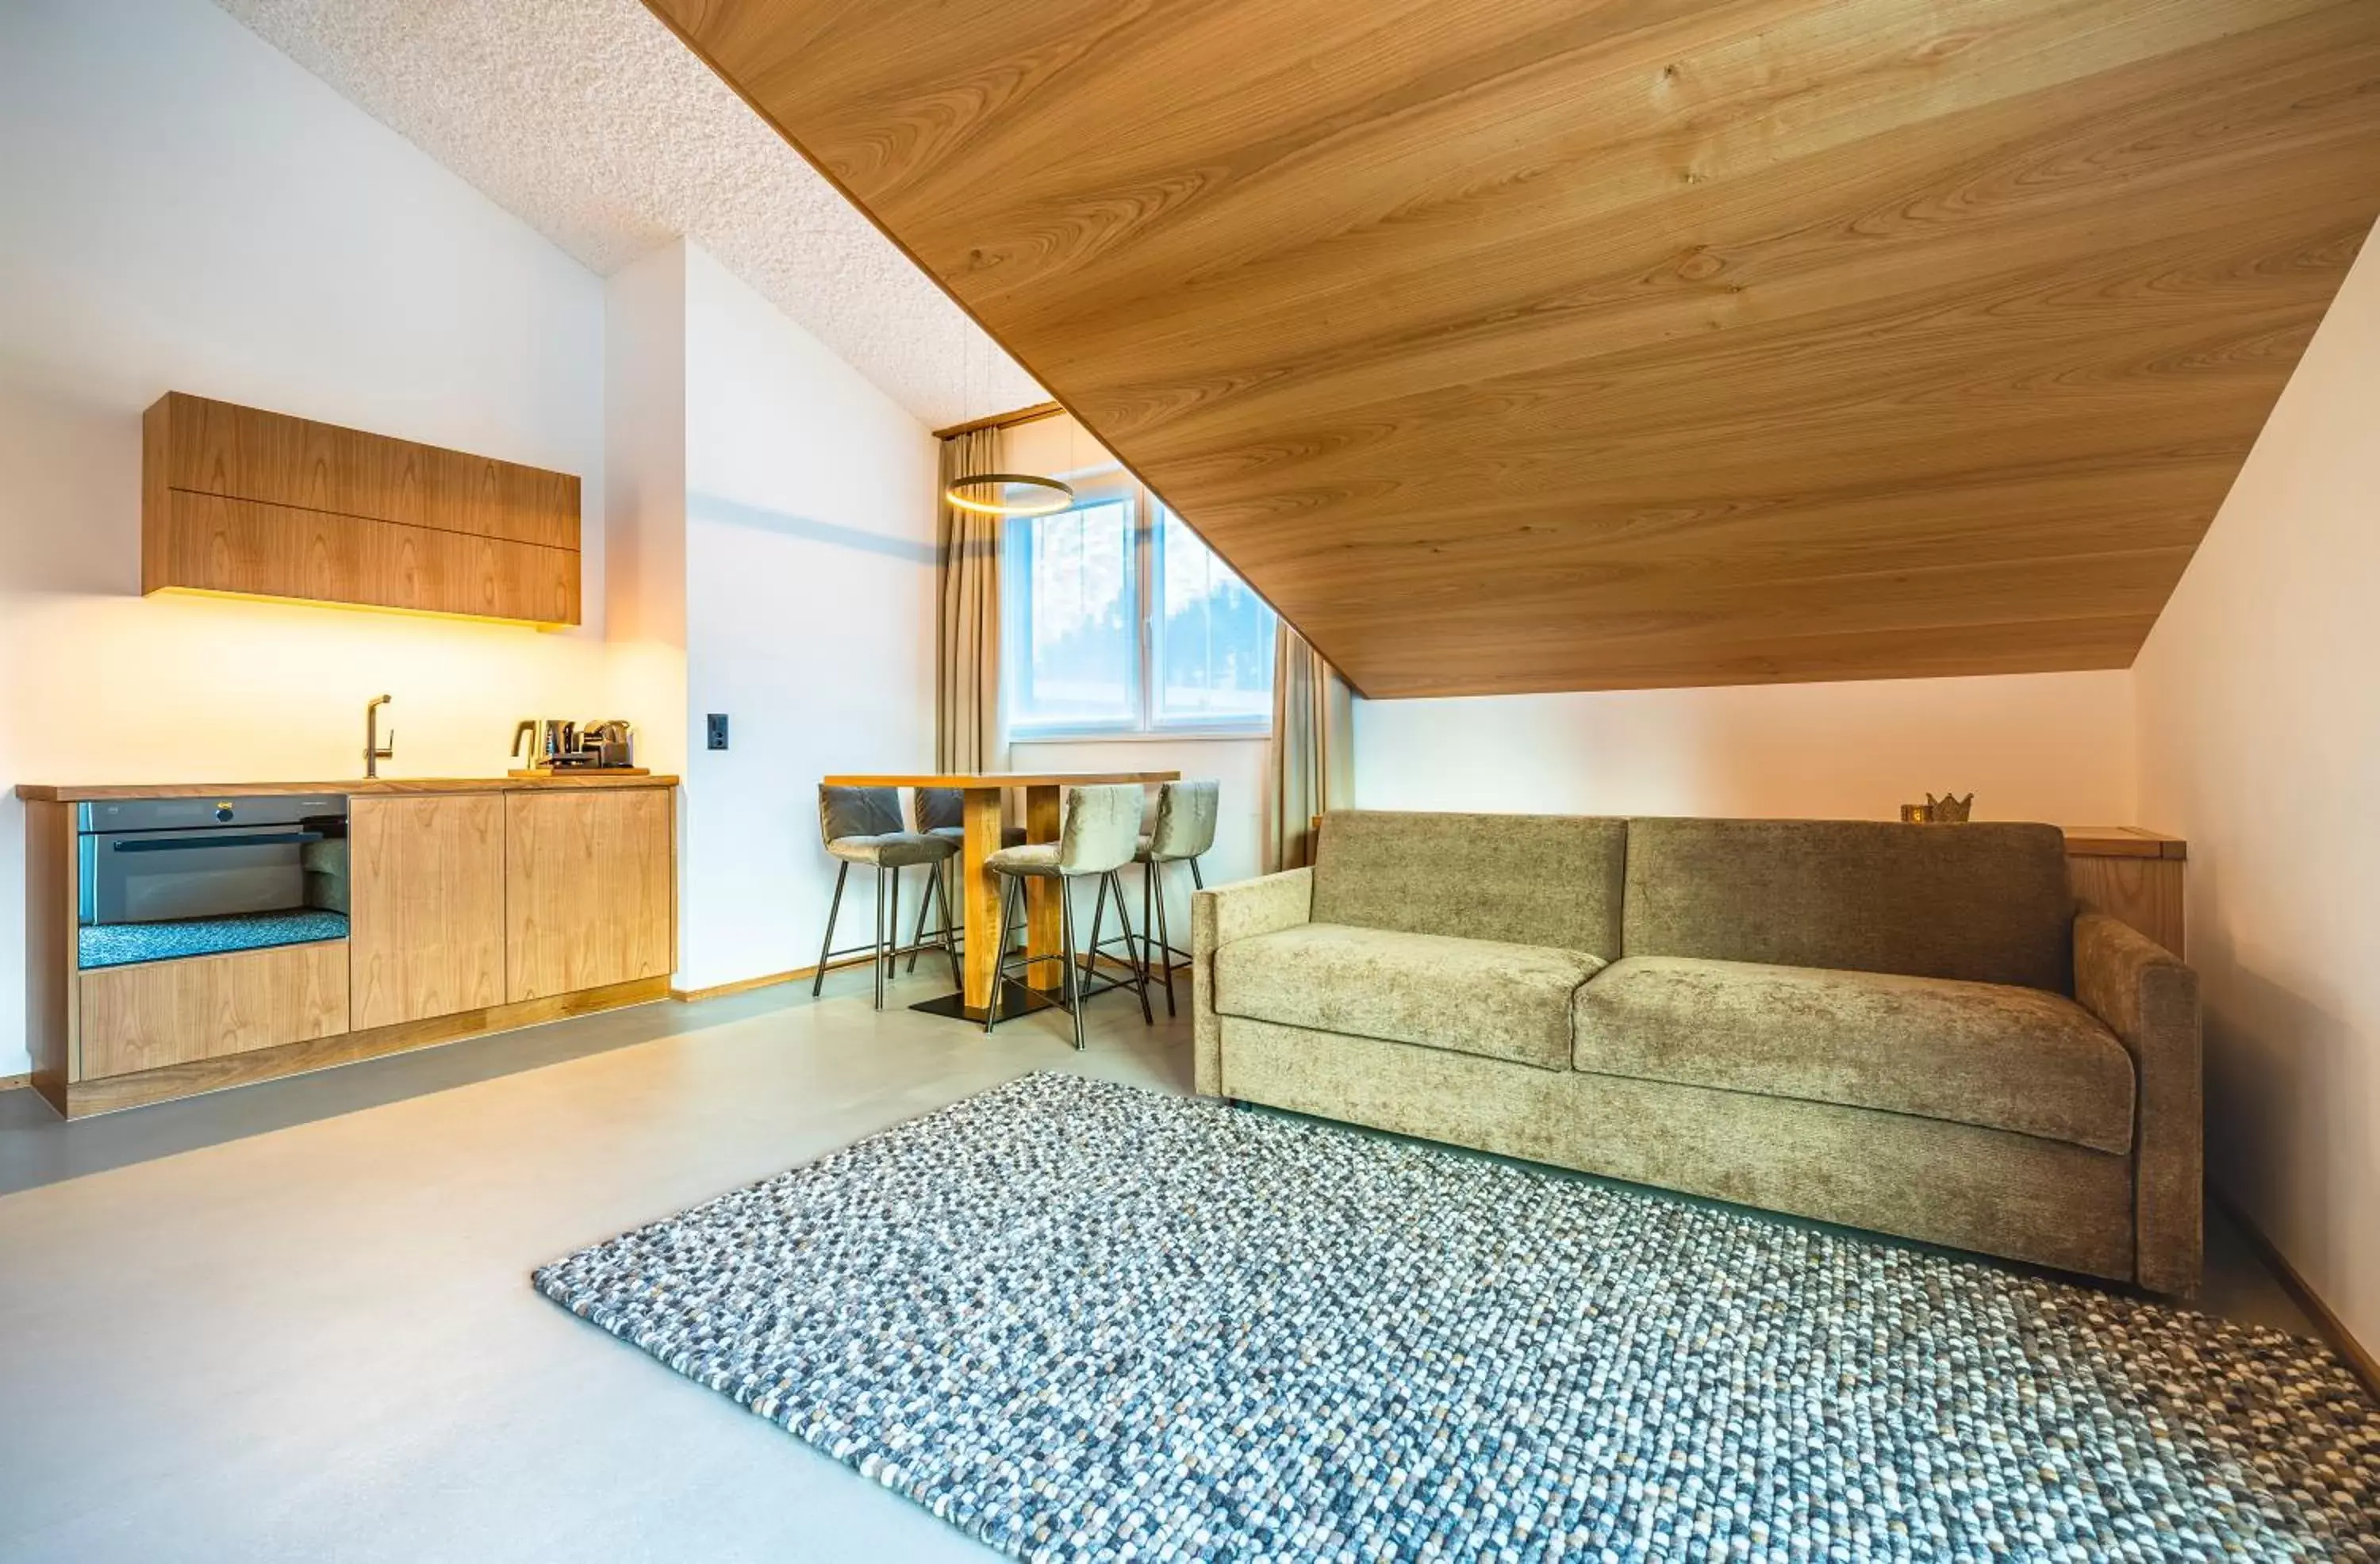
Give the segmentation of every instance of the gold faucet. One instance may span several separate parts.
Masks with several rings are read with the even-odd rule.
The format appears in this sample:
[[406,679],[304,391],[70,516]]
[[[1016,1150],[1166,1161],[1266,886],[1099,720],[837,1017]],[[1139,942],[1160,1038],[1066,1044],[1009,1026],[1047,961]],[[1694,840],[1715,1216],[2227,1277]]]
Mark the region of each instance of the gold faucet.
[[392,696],[383,693],[369,702],[367,708],[367,737],[364,750],[365,778],[371,781],[377,778],[377,764],[379,760],[393,758],[394,730],[390,731],[383,742],[377,730],[377,713],[380,707],[392,701]]

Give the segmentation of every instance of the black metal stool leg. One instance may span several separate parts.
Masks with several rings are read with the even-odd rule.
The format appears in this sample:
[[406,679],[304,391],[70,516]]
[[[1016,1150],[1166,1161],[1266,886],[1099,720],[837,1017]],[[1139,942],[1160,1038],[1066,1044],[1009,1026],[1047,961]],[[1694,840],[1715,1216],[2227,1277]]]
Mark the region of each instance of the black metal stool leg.
[[874,979],[874,1008],[880,1011],[883,1009],[885,986],[886,910],[886,886],[887,871],[879,865],[876,875],[876,895],[874,899],[875,944],[871,952]]
[[1070,896],[1065,877],[1060,875],[1059,881],[1064,984],[1073,1026],[1075,1049],[1079,1051],[1086,1048],[1079,977]]
[[938,867],[929,863],[927,884],[919,902],[906,971],[914,976],[918,956],[925,944],[927,916],[934,903],[940,878]]
[[1203,890],[1203,880],[1197,857],[1193,856],[1188,861],[1195,890]]
[[814,977],[813,997],[818,998],[821,990],[835,923],[850,865],[848,860],[841,860],[839,864],[838,873],[831,903],[830,913],[818,966]]
[[1126,912],[1123,893],[1116,871],[1111,869],[1105,879],[1111,884],[1125,943],[1127,961],[1134,975],[1134,985],[1143,1012],[1145,1025],[1153,1024],[1153,1015],[1148,997],[1145,940],[1135,953],[1134,932]]
[[1158,934],[1157,954],[1170,1018],[1177,1015],[1172,976],[1173,964],[1164,887],[1161,876],[1162,864],[1153,860],[1149,867],[1150,877],[1156,883],[1155,905]]
[[1145,981],[1148,975],[1147,965],[1148,939],[1154,927],[1152,914],[1152,888],[1155,873],[1154,860],[1141,863],[1143,888],[1143,918],[1140,927],[1142,937],[1142,974]]
[[1100,937],[1109,888],[1107,876],[1100,877],[1095,898],[1095,909],[1090,941],[1083,959],[1088,976],[1096,977],[1100,948]]
[[1010,903],[1007,876],[1000,878],[1000,914],[994,968],[991,977],[991,990],[987,1002],[984,1031],[988,1037],[993,1032],[999,1016],[1010,935]]
[[936,870],[937,880],[946,880],[941,891],[941,946],[948,961],[954,988],[964,991],[964,977],[957,946],[956,895],[957,861],[954,856]]

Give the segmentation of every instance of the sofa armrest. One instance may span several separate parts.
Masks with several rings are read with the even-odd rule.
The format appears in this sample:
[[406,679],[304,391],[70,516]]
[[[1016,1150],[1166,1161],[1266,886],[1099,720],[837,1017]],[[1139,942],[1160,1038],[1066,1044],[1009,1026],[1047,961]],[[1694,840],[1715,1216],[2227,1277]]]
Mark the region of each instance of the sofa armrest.
[[2194,1291],[2200,1281],[2203,1252],[2204,1132],[2202,1025],[2197,974],[2178,958],[2126,924],[2086,905],[2074,921],[2075,998],[2115,1034],[2132,1057],[2136,1072],[2135,1178],[2136,1279],[2145,1288],[2170,1294]]
[[1213,954],[1225,944],[1310,921],[1314,871],[1302,867],[1194,893],[1192,901],[1195,1090],[1205,1096],[1221,1096],[1220,1022],[1213,1010]]

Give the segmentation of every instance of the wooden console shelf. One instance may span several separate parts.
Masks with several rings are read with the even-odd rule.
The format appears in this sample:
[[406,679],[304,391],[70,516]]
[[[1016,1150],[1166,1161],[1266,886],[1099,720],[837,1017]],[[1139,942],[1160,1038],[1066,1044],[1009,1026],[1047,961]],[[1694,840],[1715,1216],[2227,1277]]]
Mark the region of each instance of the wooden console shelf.
[[[588,777],[211,785],[18,786],[27,812],[28,1017],[35,1088],[65,1116],[77,1118],[667,996],[675,953],[674,776]],[[82,800],[264,793],[348,794],[348,938],[81,970],[77,963],[79,890],[74,806]]]
[[2177,956],[2186,960],[2184,881],[2187,847],[2182,840],[2135,827],[2068,827],[2065,831],[2070,883],[2076,896],[2152,938]]
[[577,477],[176,393],[167,393],[144,417],[142,591],[182,589],[373,606],[560,625],[580,623],[580,481]]

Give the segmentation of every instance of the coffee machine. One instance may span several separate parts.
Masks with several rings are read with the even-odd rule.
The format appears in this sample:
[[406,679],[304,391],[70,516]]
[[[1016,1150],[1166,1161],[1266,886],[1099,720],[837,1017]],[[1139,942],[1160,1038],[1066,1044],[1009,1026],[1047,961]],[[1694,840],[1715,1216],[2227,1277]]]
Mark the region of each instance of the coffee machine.
[[578,726],[579,754],[589,758],[586,763],[601,769],[619,770],[635,769],[632,724],[625,720],[607,719],[588,721]]

